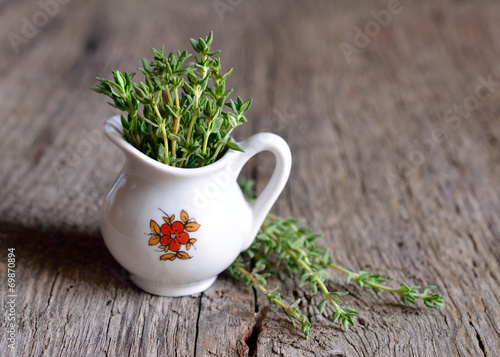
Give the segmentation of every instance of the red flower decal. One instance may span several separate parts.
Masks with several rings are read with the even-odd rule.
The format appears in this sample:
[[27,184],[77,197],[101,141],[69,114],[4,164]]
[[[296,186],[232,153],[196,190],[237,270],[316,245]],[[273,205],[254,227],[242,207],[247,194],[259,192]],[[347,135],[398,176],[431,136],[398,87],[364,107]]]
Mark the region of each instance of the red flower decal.
[[166,223],[161,226],[161,231],[163,235],[160,241],[161,244],[166,246],[168,245],[171,251],[176,252],[181,248],[181,244],[185,244],[189,242],[189,237],[188,233],[184,231],[185,226],[181,221],[176,221],[171,224]]
[[[156,245],[166,253],[159,258],[164,261],[168,260],[172,261],[176,259],[186,260],[192,258],[187,252],[179,250],[184,244],[187,251],[193,246],[197,239],[190,237],[188,232],[194,232],[198,230],[200,226],[194,219],[190,219],[188,213],[182,210],[180,215],[181,221],[175,221],[175,215],[169,215],[162,211],[165,215],[163,219],[165,223],[160,226],[155,220],[150,220],[150,226],[151,232],[150,234],[149,245],[156,246]],[[170,251],[174,253],[169,253]]]

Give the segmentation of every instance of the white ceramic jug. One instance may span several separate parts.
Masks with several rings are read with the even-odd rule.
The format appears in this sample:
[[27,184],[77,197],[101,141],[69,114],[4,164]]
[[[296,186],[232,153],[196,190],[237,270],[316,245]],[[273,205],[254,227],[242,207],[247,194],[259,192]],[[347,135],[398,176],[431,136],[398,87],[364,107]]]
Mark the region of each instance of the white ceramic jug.
[[[230,265],[240,253],[251,245],[264,219],[286,184],[291,168],[291,153],[285,141],[277,135],[269,133],[259,133],[240,143],[245,152],[230,150],[215,163],[199,168],[179,168],[166,165],[151,159],[128,143],[123,137],[120,116],[115,116],[105,121],[104,128],[106,136],[123,151],[126,157],[126,164],[108,193],[102,206],[101,219],[101,229],[104,240],[113,257],[129,272],[132,280],[138,287],[152,294],[167,296],[180,296],[198,293],[210,287],[218,275]],[[248,204],[236,180],[241,169],[250,158],[261,151],[269,151],[274,154],[276,161],[274,172],[268,184],[254,203]]]

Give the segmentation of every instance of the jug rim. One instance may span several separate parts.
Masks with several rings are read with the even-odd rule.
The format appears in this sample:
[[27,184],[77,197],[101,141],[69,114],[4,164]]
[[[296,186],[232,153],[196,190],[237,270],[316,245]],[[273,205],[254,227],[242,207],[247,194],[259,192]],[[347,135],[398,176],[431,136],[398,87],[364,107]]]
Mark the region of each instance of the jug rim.
[[228,149],[226,153],[216,161],[205,166],[190,168],[182,168],[170,166],[160,162],[146,155],[125,140],[123,136],[123,127],[121,121],[121,116],[115,115],[106,120],[103,125],[104,133],[108,139],[122,150],[127,157],[139,160],[161,171],[173,174],[186,175],[196,175],[208,173],[222,169],[225,166],[230,163],[233,157],[241,153],[232,149]]

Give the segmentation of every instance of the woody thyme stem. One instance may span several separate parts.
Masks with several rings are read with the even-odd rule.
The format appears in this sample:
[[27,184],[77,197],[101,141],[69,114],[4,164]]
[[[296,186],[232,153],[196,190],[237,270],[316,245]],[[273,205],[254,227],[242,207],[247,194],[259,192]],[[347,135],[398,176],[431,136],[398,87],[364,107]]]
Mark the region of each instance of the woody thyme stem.
[[[359,279],[360,275],[336,264],[332,262],[329,262],[328,266],[347,275],[352,277],[353,280],[357,282]],[[399,293],[401,289],[397,289],[376,283],[370,282],[371,281],[367,281],[363,283],[373,288],[378,290],[382,290],[394,293]]]
[[[178,113],[180,107],[178,91],[177,87],[175,87],[174,90],[176,109],[177,107],[177,115],[174,116],[174,117],[172,132],[175,137],[178,133],[180,122],[180,117]],[[176,152],[176,140],[174,137],[172,140],[172,152],[175,160]],[[172,165],[175,166],[175,163]]]
[[[357,282],[359,279],[360,275],[349,270],[345,268],[335,264],[329,260],[328,266],[347,275],[352,277],[353,280]],[[400,289],[396,289],[376,283],[368,281],[363,283],[373,288],[395,293],[400,293]],[[295,250],[301,254],[306,262],[310,264],[309,260],[307,257],[308,253],[300,248],[295,248]],[[282,248],[297,259],[297,253],[287,247]],[[322,290],[326,294],[328,291],[322,282],[317,278],[318,284]],[[299,260],[300,264],[306,268],[306,265],[310,274],[311,272],[309,267],[303,260]],[[270,235],[277,242],[279,241],[276,236]],[[339,306],[332,301],[334,305]]]
[[207,132],[204,137],[202,151],[202,155],[205,155],[207,148],[208,141],[210,133],[208,132]]
[[[405,284],[401,284],[399,289],[389,287],[381,284],[387,280],[376,274],[372,274],[362,271],[355,273],[328,260],[320,263],[322,266],[329,267],[348,275],[347,283],[353,280],[361,287],[368,288],[372,288],[376,290],[382,290],[393,293],[398,294],[404,303],[410,305],[415,304],[415,299],[421,299],[427,307],[435,308],[444,306],[444,299],[440,294],[430,292],[435,286],[429,286],[425,288],[420,293],[420,286],[409,286]],[[281,244],[282,248],[302,266],[306,266],[310,267],[314,266],[309,259],[309,256],[314,257],[314,254],[305,246],[299,247],[295,247],[287,241],[280,243],[279,236],[285,233],[277,227],[270,236],[277,244]],[[322,280],[316,275],[311,274],[310,269],[305,269],[311,276],[310,278],[321,288],[327,298],[336,307],[332,300],[340,301],[325,290]],[[294,224],[286,226],[282,226],[281,229],[291,229],[295,234],[299,235],[299,230]],[[277,217],[269,213],[267,220],[277,222]],[[341,312],[345,309],[341,307],[337,312]],[[345,308],[347,311],[351,308]]]
[[162,136],[164,141],[165,153],[164,163],[167,164],[168,164],[168,154],[169,150],[168,145],[168,140],[165,127],[165,124],[161,115],[158,109],[157,105],[153,105],[154,110],[156,114],[159,118],[161,122],[160,127],[160,128],[162,132]]
[[[175,116],[174,118],[173,129],[172,131],[174,135],[177,135],[179,128],[180,121],[180,117],[179,116]],[[174,139],[172,139],[172,152],[175,160],[176,152],[176,140]],[[175,166],[175,162],[171,165]]]
[[[316,283],[324,294],[326,298],[333,306],[337,314],[338,313],[344,313],[344,309],[335,301],[332,294],[324,284],[322,280],[316,276],[316,272],[311,269],[311,265],[312,265],[307,257],[307,254],[299,248],[292,249],[286,246],[282,245],[281,248],[291,257],[299,264],[303,267],[303,269],[311,275],[311,277]],[[274,240],[276,244],[281,244],[279,239],[275,233],[268,235]],[[298,251],[301,257],[297,253]]]
[[[192,134],[192,130],[197,117],[196,113],[195,115],[197,109],[199,109],[199,97],[200,95],[199,88],[197,85],[197,89],[195,93],[195,103],[194,105],[195,107],[188,130],[188,133],[186,138],[186,142],[185,146],[187,146],[189,143],[191,139]],[[182,156],[182,159],[185,159],[188,153],[189,152],[185,151]],[[183,165],[182,162],[181,165]]]
[[174,92],[175,98],[176,108],[179,109],[180,109],[180,105],[179,100],[178,90],[177,87],[175,87]]
[[173,101],[171,97],[170,90],[168,86],[169,85],[166,85],[165,92],[167,95],[170,106],[173,107]]
[[265,285],[265,280],[262,276],[258,274],[253,271],[252,272],[248,271],[241,266],[235,264],[235,269],[243,276],[244,276],[246,280],[252,284],[265,295],[270,303],[280,306],[285,312],[294,325],[296,321],[301,324],[301,328],[307,339],[310,332],[311,324],[308,320],[306,316],[302,315],[297,307],[300,302],[300,298],[290,305],[285,304],[282,299],[279,293],[276,292],[277,288],[271,290],[267,290],[263,284],[259,280],[259,278],[264,280],[263,281]]
[[162,130],[162,135],[165,145],[165,152],[164,163],[167,164],[168,164],[168,141],[166,132],[165,125],[166,124],[162,123],[160,125],[161,132]]
[[[247,278],[251,280],[255,287],[257,287],[261,292],[265,294],[268,290],[254,277],[252,273],[248,271],[241,267],[237,266],[236,268],[240,273],[244,274]],[[288,312],[288,306],[279,300],[275,298],[273,298],[273,303],[274,303],[282,308],[286,311]]]

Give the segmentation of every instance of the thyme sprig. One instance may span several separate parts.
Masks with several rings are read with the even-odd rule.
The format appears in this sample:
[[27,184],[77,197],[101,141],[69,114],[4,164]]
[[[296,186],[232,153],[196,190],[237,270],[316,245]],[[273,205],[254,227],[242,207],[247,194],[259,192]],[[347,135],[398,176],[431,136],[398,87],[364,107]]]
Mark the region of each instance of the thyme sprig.
[[[399,295],[403,303],[410,305],[415,305],[417,299],[421,299],[427,307],[434,308],[444,307],[444,297],[431,291],[435,286],[429,286],[420,291],[420,286],[412,286],[402,283],[399,288],[393,288],[382,284],[387,281],[378,274],[373,274],[363,271],[356,273],[341,266],[330,260],[331,251],[315,242],[321,235],[313,232],[302,224],[300,220],[293,218],[282,218],[269,213],[260,229],[256,239],[249,249],[242,253],[229,269],[230,273],[236,279],[245,281],[266,295],[270,304],[278,305],[283,309],[292,322],[299,321],[307,339],[310,332],[311,326],[307,319],[298,309],[300,298],[291,305],[286,306],[276,288],[270,290],[266,288],[266,278],[273,275],[281,268],[299,279],[298,286],[300,288],[307,284],[311,287],[313,293],[321,292],[323,298],[317,307],[320,313],[323,313],[327,304],[333,308],[331,319],[347,331],[350,325],[355,325],[353,317],[360,315],[355,309],[343,305],[340,297],[346,295],[348,291],[329,291],[326,283],[331,277],[326,269],[332,268],[347,275],[347,283],[353,281],[363,288],[388,291]],[[253,200],[253,181],[243,179],[239,184],[249,200]],[[253,269],[248,268],[253,265]]]
[[279,292],[276,291],[280,288],[276,287],[270,290],[266,289],[267,282],[265,278],[269,276],[269,273],[260,273],[264,270],[266,270],[266,266],[259,264],[255,266],[255,268],[250,271],[248,269],[248,260],[246,263],[240,256],[234,263],[233,263],[229,269],[232,276],[239,280],[245,281],[248,285],[252,285],[264,294],[271,305],[272,304],[277,305],[283,309],[293,324],[296,322],[300,323],[301,329],[307,337],[308,336],[311,328],[311,324],[306,316],[302,315],[298,307],[302,299],[296,299],[292,304],[288,305],[284,302]]
[[324,298],[318,306],[322,314],[328,302],[333,308],[332,319],[347,331],[349,324],[354,325],[353,317],[360,315],[354,309],[343,305],[340,297],[347,294],[346,290],[331,292],[324,283],[331,277],[327,271],[329,251],[315,244],[315,240],[320,236],[298,225],[299,221],[293,218],[285,219],[276,216],[270,213],[266,218],[257,237],[257,244],[253,248],[264,252],[259,257],[258,263],[263,264],[267,256],[272,253],[278,253],[278,265],[282,263],[288,272],[299,277],[299,289],[308,284],[312,289],[313,293],[320,291]]
[[250,109],[252,98],[244,101],[238,96],[235,101],[228,98],[234,89],[226,89],[226,81],[232,71],[223,72],[220,58],[216,56],[222,51],[212,51],[213,32],[206,37],[198,40],[190,39],[191,45],[195,53],[194,62],[186,62],[193,56],[186,51],[166,54],[163,46],[160,50],[153,48],[153,60],[142,59],[142,67],[137,69],[144,75],[144,81],[134,82],[135,73],[113,71],[113,81],[97,77],[98,83],[93,90],[112,98],[110,105],[124,112],[121,118],[124,138],[135,147],[148,156],[165,164],[180,167],[200,167],[214,162],[229,149],[242,150],[232,139],[232,133],[235,128],[247,121],[244,113]]
[[393,293],[398,294],[403,303],[410,305],[415,305],[417,299],[421,299],[427,307],[434,308],[444,307],[444,297],[436,293],[432,293],[432,290],[436,288],[435,286],[428,286],[424,288],[422,292],[420,292],[421,286],[409,286],[403,283],[401,284],[400,288],[393,288],[380,284],[388,280],[381,278],[379,274],[372,274],[362,271],[355,273],[332,262],[329,262],[328,266],[346,274],[347,274],[347,283],[354,280],[360,287],[377,290],[382,290]]

